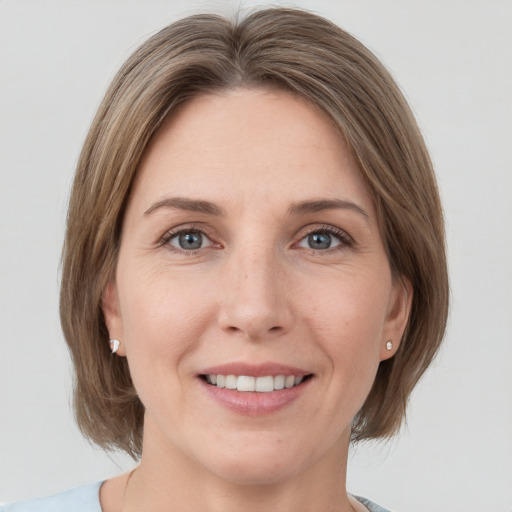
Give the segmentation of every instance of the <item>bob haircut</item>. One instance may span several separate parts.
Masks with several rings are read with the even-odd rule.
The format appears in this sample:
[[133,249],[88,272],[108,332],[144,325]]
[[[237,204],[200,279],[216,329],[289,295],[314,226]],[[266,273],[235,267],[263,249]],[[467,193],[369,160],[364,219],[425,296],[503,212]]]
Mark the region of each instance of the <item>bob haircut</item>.
[[302,10],[274,8],[256,11],[244,19],[233,22],[216,15],[194,15],[172,24],[148,39],[122,66],[109,88],[94,119],[80,156],[70,198],[63,255],[60,307],[61,321],[76,373],[74,401],[76,419],[85,437],[107,450],[122,449],[136,459],[141,453],[144,408],[133,386],[126,358],[112,357],[108,342],[109,337],[102,312],[102,292],[114,278],[124,212],[139,162],[153,135],[178,106],[194,97],[243,87],[285,90],[317,106],[334,123],[352,151],[374,200],[393,278],[410,280],[413,290],[412,309],[400,347],[394,357],[381,362],[372,390],[353,422],[352,441],[390,437],[400,428],[410,393],[438,351],[445,330],[449,297],[442,210],[432,165],[421,134],[404,97],[386,69],[370,51],[349,34],[323,18]]

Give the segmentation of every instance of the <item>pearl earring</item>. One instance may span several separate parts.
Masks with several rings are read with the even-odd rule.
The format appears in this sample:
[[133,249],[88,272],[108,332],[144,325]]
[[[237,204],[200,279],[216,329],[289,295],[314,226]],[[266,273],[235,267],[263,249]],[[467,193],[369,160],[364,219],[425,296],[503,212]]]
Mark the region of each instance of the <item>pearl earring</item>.
[[110,342],[110,347],[113,354],[115,354],[117,351],[120,345],[120,341],[117,339],[111,339]]
[[386,342],[386,348],[388,351],[392,350],[393,344],[391,340],[390,340]]

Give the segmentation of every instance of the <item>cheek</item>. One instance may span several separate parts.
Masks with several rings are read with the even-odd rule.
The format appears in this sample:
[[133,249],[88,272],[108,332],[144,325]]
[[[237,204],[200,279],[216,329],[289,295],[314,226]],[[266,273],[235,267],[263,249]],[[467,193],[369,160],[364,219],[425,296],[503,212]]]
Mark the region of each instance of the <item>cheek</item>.
[[376,279],[369,275],[360,274],[356,275],[350,275],[336,276],[320,281],[311,280],[307,285],[308,293],[302,295],[303,310],[310,311],[309,316],[316,325],[316,329],[320,332],[329,330],[331,335],[336,333],[344,338],[348,336],[352,337],[354,343],[365,344],[377,341],[383,330],[387,313],[390,285],[388,286],[386,276],[381,276]]
[[[373,380],[380,358],[380,350],[386,317],[388,296],[386,286],[379,285],[377,281],[368,276],[360,274],[337,279],[332,279],[312,289],[310,293],[305,297],[303,310],[307,321],[315,335],[316,339],[329,359],[333,372],[343,378],[345,386],[352,382]],[[381,277],[381,283],[387,280]]]
[[[121,312],[128,359],[134,380],[153,378],[161,371],[167,380],[179,372],[182,364],[188,355],[199,342],[201,333],[210,321],[211,315],[209,310],[211,301],[205,299],[205,290],[195,282],[185,281],[174,275],[172,280],[163,272],[141,272],[139,268],[137,272],[128,272],[118,281],[124,283],[124,288],[119,291],[124,300],[121,304]],[[127,278],[130,274],[137,277],[134,279]],[[173,366],[173,371],[169,372],[169,366]]]

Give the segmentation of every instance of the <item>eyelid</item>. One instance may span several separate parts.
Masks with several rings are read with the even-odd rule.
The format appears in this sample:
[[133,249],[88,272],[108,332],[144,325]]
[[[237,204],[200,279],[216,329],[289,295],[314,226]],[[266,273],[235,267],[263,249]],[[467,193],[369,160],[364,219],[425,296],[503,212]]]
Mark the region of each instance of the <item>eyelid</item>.
[[[204,226],[199,227],[195,224],[190,224],[188,225],[182,225],[169,229],[158,239],[157,244],[158,247],[163,247],[178,253],[190,255],[196,254],[198,252],[213,246],[219,248],[222,244],[215,242],[208,229]],[[206,238],[211,243],[206,247],[202,247],[198,249],[188,250],[180,249],[182,248],[169,244],[170,241],[183,233],[189,233],[191,232],[195,232],[199,233]]]
[[[181,230],[169,237],[167,243],[171,246],[181,251],[187,252],[192,252],[196,250],[204,249],[213,245],[213,243],[208,236],[201,232],[197,230]],[[176,245],[173,243],[175,240],[179,240],[182,234],[193,234],[199,234],[201,238],[201,247],[194,249],[184,249],[178,245]]]
[[[195,222],[191,224],[181,225],[167,230],[158,240],[157,245],[160,247],[164,247],[175,252],[191,255],[203,250],[213,247],[218,248],[224,248],[220,242],[216,242],[211,232],[215,230],[205,225],[198,226]],[[298,240],[292,245],[296,246],[308,236],[314,233],[326,233],[336,238],[340,242],[336,246],[326,249],[313,249],[309,248],[309,250],[319,252],[327,252],[332,249],[351,247],[355,245],[354,239],[344,230],[335,226],[326,224],[306,226],[300,230],[297,236]],[[196,232],[200,233],[204,236],[212,243],[208,246],[193,250],[185,250],[169,244],[170,240],[183,233]]]
[[303,241],[307,237],[312,234],[317,233],[324,233],[328,234],[337,238],[340,243],[332,248],[321,250],[309,249],[321,252],[326,252],[330,250],[330,249],[334,249],[340,246],[345,247],[350,247],[355,245],[354,239],[344,230],[340,228],[330,225],[325,224],[320,226],[318,225],[310,226],[303,229],[299,234],[299,239],[297,244]]

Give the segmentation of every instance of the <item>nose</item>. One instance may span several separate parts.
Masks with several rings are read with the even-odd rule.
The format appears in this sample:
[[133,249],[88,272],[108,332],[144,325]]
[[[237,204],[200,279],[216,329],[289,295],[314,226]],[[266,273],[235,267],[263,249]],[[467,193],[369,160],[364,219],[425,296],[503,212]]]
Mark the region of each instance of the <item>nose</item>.
[[235,334],[254,341],[261,341],[278,338],[290,330],[293,320],[291,306],[283,266],[273,254],[271,250],[267,252],[255,250],[236,255],[226,261],[221,286],[221,303],[218,318],[221,329],[231,334]]

